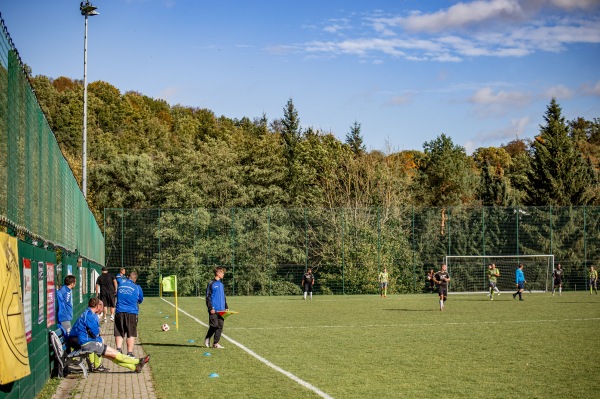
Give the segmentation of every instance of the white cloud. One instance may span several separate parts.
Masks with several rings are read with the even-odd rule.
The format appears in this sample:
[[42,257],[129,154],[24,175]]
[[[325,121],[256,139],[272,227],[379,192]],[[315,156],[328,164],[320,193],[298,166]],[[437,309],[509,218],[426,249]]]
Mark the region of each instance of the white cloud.
[[521,92],[516,91],[512,92],[502,91],[494,92],[490,86],[479,89],[467,100],[476,106],[474,112],[477,117],[483,119],[493,117],[498,117],[503,116],[516,108],[514,107],[523,107],[531,101],[531,95]]
[[464,145],[466,151],[470,155],[476,148],[491,146],[498,146],[502,144],[505,144],[518,138],[523,140],[524,136],[523,132],[527,129],[530,122],[530,118],[527,116],[516,119],[512,119],[509,125],[496,129],[488,131],[482,131],[478,133],[472,138],[466,141]]
[[598,81],[594,84],[584,84],[582,87],[582,92],[584,95],[593,96],[600,96],[600,81]]
[[491,87],[488,86],[480,89],[469,98],[469,101],[474,104],[483,105],[499,104],[524,105],[528,103],[530,99],[530,96],[521,92],[512,92],[500,91],[496,93],[493,92]]
[[597,8],[600,4],[597,0],[549,0],[552,4],[558,7],[569,10],[578,9],[585,9],[583,10]]
[[412,32],[427,32],[432,33],[444,31],[449,29],[464,28],[474,24],[480,24],[487,21],[494,21],[498,19],[521,19],[523,13],[517,0],[493,0],[489,1],[475,1],[468,3],[461,2],[454,5],[445,10],[441,10],[433,13],[426,14],[417,12],[407,17],[400,17],[384,19],[379,20],[377,28],[382,29],[386,24],[403,28]]
[[560,100],[564,100],[572,98],[574,94],[573,90],[563,85],[557,85],[548,89],[544,94],[544,98],[556,98],[560,103]]

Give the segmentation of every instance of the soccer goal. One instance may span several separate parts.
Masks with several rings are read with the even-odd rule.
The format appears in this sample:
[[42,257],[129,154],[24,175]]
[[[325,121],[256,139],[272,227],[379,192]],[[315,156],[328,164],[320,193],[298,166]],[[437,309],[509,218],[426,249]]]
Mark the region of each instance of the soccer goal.
[[525,289],[528,291],[547,292],[552,289],[552,273],[554,269],[554,255],[521,255],[489,256],[446,256],[445,260],[451,279],[448,291],[455,292],[488,292],[487,269],[493,262],[500,271],[500,275],[497,279],[497,287],[502,291],[516,291],[515,276],[515,271],[520,263],[524,265],[523,269],[526,281]]

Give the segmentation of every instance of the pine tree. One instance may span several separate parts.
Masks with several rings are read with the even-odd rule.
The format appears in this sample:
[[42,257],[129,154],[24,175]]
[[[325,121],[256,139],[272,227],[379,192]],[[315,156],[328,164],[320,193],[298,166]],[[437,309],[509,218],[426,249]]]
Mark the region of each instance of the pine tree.
[[348,144],[355,155],[359,155],[365,152],[366,148],[363,143],[363,139],[361,135],[361,124],[356,121],[350,128],[350,132],[346,136],[346,144]]
[[540,134],[536,137],[531,146],[531,169],[529,173],[530,184],[528,190],[530,205],[543,206],[549,205],[560,206],[585,205],[591,201],[586,194],[588,187],[595,184],[593,176],[587,164],[569,136],[569,130],[564,118],[561,114],[562,110],[554,97],[547,108],[544,118],[546,124],[540,127]]

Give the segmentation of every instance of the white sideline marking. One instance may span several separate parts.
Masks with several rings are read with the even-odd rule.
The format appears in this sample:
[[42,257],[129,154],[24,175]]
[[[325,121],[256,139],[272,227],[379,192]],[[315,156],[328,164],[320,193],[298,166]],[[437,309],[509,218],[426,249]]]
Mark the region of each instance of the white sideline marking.
[[[248,348],[241,344],[224,334],[220,335],[223,337],[261,362],[265,364],[275,370],[283,374],[294,381],[298,383],[304,387],[312,391],[321,397],[327,399],[334,399],[333,397],[327,394],[311,384],[303,380],[291,373],[274,364],[269,361]],[[208,325],[188,313],[180,308],[178,310],[189,317],[194,320],[198,323],[208,328]],[[174,307],[175,305],[163,298],[160,298],[164,301]]]

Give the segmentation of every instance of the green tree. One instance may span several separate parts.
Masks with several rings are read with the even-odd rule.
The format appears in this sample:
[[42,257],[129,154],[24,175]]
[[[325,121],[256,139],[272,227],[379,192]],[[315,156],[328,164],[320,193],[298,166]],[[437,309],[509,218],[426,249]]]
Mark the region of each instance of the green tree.
[[532,167],[529,174],[530,185],[528,186],[529,204],[538,206],[545,205],[563,206],[580,205],[586,205],[592,201],[587,191],[589,187],[597,184],[590,169],[570,137],[568,127],[562,114],[562,110],[554,97],[547,108],[544,118],[546,124],[540,127],[540,133],[535,139],[531,146]]
[[356,121],[350,128],[350,132],[346,136],[346,144],[348,144],[355,155],[359,155],[365,152],[366,148],[363,143],[363,139],[361,133],[361,124]]
[[477,178],[472,159],[468,157],[464,148],[453,143],[451,138],[442,133],[437,139],[424,143],[424,155],[418,162],[418,173],[414,182],[413,187],[418,203],[423,205],[438,206],[448,206],[468,204],[474,200],[477,184]]

